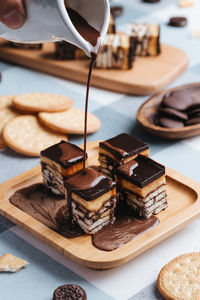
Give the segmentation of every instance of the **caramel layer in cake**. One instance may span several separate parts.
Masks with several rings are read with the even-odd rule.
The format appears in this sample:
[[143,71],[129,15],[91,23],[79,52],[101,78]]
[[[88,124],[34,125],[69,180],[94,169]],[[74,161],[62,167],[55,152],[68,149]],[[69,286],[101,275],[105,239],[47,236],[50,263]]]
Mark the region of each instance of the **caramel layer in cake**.
[[100,143],[99,146],[99,156],[100,168],[101,172],[102,172],[107,175],[114,179],[115,173],[116,173],[116,169],[121,165],[126,163],[134,159],[139,153],[145,156],[149,156],[149,148],[148,144],[127,134],[123,133],[111,139],[110,139]]
[[134,38],[135,42],[135,55],[138,56],[155,56],[159,54],[160,52],[160,41],[159,43],[160,35],[160,28],[158,24],[152,24],[132,23],[134,24],[129,24],[128,27],[127,33],[131,35]]
[[116,180],[119,187],[124,196],[124,198],[128,205],[141,217],[145,218],[149,218],[152,214],[156,214],[167,207],[166,183],[165,176],[165,167],[151,159],[138,154],[138,157],[131,161],[121,166],[117,169],[116,176]]
[[75,145],[64,141],[63,141],[50,147],[46,149],[41,152],[41,162],[43,178],[44,183],[47,188],[51,190],[54,194],[61,195],[65,195],[64,181],[68,178],[75,175],[83,169],[84,153],[82,149]]
[[68,202],[71,207],[72,216],[74,221],[78,223],[81,228],[88,234],[93,234],[109,223],[113,223],[115,219],[114,214],[114,210],[116,203],[116,184],[107,177],[97,171],[97,167],[96,169],[91,167],[86,169],[86,174],[80,173],[69,179],[65,182],[67,193],[66,197]]

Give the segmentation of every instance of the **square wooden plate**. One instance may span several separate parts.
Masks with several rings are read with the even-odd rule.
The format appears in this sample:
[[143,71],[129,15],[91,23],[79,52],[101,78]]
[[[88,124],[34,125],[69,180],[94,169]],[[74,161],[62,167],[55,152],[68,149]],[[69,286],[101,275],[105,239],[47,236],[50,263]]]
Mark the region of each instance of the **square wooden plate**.
[[[153,227],[123,246],[111,252],[102,251],[94,247],[91,242],[91,237],[86,234],[77,238],[69,239],[63,237],[11,204],[8,199],[16,190],[42,181],[40,165],[18,176],[7,181],[0,185],[0,213],[4,216],[58,251],[75,262],[90,268],[99,269],[109,269],[120,265],[126,262],[155,245],[200,216],[200,184],[180,174],[173,170],[167,168],[167,191],[169,207],[158,215],[160,221],[159,225]],[[92,143],[88,150],[90,163],[96,163],[97,155],[97,143]]]

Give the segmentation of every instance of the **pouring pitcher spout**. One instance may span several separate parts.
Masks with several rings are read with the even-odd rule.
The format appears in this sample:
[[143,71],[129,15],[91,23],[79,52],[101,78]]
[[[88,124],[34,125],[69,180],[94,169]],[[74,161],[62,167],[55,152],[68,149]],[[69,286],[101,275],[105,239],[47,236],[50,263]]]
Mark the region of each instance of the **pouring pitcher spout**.
[[37,43],[52,42],[62,40],[64,40],[75,45],[80,48],[89,56],[91,56],[91,52],[97,52],[100,41],[98,40],[95,46],[91,44],[91,40],[80,31],[77,26],[77,18],[73,19],[73,11],[80,15],[88,24],[100,33],[102,40],[107,32],[109,22],[110,10],[108,0],[33,0],[25,0],[24,2],[26,10],[27,19],[23,26],[19,29],[10,29],[0,22],[0,35],[1,37],[14,42],[23,43]]

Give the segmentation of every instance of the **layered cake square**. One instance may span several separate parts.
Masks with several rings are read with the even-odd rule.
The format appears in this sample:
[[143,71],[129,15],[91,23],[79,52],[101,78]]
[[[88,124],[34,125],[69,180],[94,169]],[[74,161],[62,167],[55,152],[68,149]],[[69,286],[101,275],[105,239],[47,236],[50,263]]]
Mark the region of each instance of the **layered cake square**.
[[124,199],[127,203],[135,212],[138,216],[144,218],[148,218],[152,215],[158,214],[162,210],[168,207],[167,206],[166,181],[165,174],[165,168],[164,166],[149,158],[142,155],[138,155],[135,159],[119,167],[116,172],[116,181],[121,191],[124,196]]
[[135,41],[135,55],[138,56],[155,56],[159,54],[160,52],[160,26],[157,24],[151,24],[137,23],[133,23],[128,25],[127,33],[133,37]]
[[[54,194],[64,196],[65,194],[64,181],[70,177],[75,175],[83,169],[84,153],[82,149],[75,145],[65,141],[61,141],[61,142],[50,147],[42,151],[41,152],[41,165],[44,185],[48,188],[47,189],[54,193]],[[87,160],[86,165],[87,167]]]
[[101,69],[119,69],[124,70],[132,68],[133,63],[135,55],[135,47],[134,38],[124,33],[119,33],[121,34],[107,34],[102,42],[102,43],[97,56],[95,67]]
[[109,179],[109,178],[98,172],[97,168],[93,167],[89,167],[84,174],[80,173],[72,177],[65,182],[66,191],[67,191],[66,197],[69,209],[71,212],[73,221],[77,222],[82,229],[88,234],[94,234],[106,225],[114,222],[115,218],[114,214],[114,210],[116,205],[116,183]]
[[115,178],[116,170],[119,166],[124,164],[134,159],[139,153],[145,156],[149,156],[149,148],[148,144],[136,138],[125,133],[116,136],[103,142],[99,142],[99,161],[100,165],[99,170],[106,175],[109,176],[114,180]]
[[15,48],[21,49],[34,50],[38,50],[42,49],[42,44],[40,43],[23,43],[11,42],[10,40],[9,45],[10,47]]
[[59,60],[73,60],[87,58],[87,56],[84,52],[84,51],[80,49],[76,46],[65,41],[60,41],[55,43],[55,58]]

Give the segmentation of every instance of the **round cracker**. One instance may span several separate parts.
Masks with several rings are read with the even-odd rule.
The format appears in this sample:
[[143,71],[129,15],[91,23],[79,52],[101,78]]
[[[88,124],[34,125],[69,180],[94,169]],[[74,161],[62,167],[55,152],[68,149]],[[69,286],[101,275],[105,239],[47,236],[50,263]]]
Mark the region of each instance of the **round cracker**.
[[26,94],[18,95],[13,98],[13,102],[12,102],[15,107],[24,111],[37,112],[56,112],[65,110],[70,109],[73,105],[73,100],[67,96],[55,94],[41,93],[30,93]]
[[0,149],[2,149],[6,147],[6,144],[2,136],[3,129],[6,124],[11,120],[17,116],[18,116],[18,113],[17,113],[8,107],[3,107],[5,108],[0,108]]
[[0,108],[6,108],[11,106],[12,105],[12,101],[14,96],[12,95],[3,95],[5,96],[0,96]]
[[[39,113],[39,118],[42,123],[48,127],[54,130],[56,130],[60,132],[71,134],[84,134],[84,111],[76,108],[72,108],[72,109],[62,112],[58,113]],[[101,125],[100,121],[94,114],[90,113],[88,113],[87,126],[87,132],[88,134],[96,132],[99,129]]]
[[192,253],[184,254],[174,259],[164,266],[161,271],[159,275],[157,284],[159,292],[167,299],[174,300],[185,299],[189,300],[200,299],[200,252],[194,252]]
[[40,156],[40,151],[46,148],[63,140],[67,140],[67,136],[56,132],[54,132],[45,127],[38,121],[37,117],[30,115],[25,115],[23,116],[19,116],[9,122],[4,128],[3,133],[3,137],[7,145],[12,149],[22,154],[29,156]]

